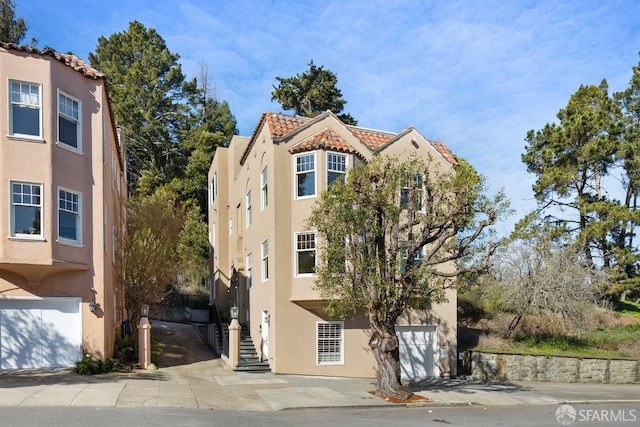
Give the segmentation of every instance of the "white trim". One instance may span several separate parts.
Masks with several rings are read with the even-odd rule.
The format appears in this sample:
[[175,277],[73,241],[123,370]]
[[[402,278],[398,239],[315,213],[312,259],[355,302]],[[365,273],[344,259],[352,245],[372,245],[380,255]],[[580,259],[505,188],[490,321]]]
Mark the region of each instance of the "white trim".
[[[82,141],[82,104],[81,100],[70,95],[59,89],[58,88],[56,102],[57,108],[57,112],[56,116],[58,120],[56,124],[57,130],[57,145],[70,151],[79,154],[83,154]],[[60,140],[60,119],[61,115],[65,119],[71,121],[75,120],[76,128],[76,134],[77,148]],[[64,112],[61,111],[60,104],[60,98],[62,97],[66,98],[72,102],[77,103],[77,118],[70,116]]]
[[268,207],[268,165],[265,165],[262,169],[260,174],[261,186],[261,213]]
[[[9,180],[9,201],[8,205],[9,209],[9,220],[10,224],[9,239],[32,240],[42,241],[45,240],[44,213],[44,183],[15,180]],[[40,201],[39,205],[32,205],[40,207],[40,233],[36,234],[32,234],[18,233],[14,232],[15,224],[14,204],[13,199],[13,184],[23,184],[40,187]]]
[[[8,120],[8,125],[7,130],[10,137],[18,138],[26,140],[43,142],[43,114],[42,110],[43,106],[42,91],[42,84],[40,83],[31,82],[15,79],[8,79],[7,95],[8,105],[8,112],[7,116]],[[14,103],[12,100],[12,90],[11,86],[14,82],[16,83],[29,85],[38,87],[38,116],[39,124],[38,135],[33,135],[17,133],[13,132],[13,107]],[[20,101],[14,104],[21,105]]]
[[30,296],[12,296],[0,295],[0,300],[21,300],[44,301],[48,300],[59,301],[63,301],[74,302],[76,301],[80,303],[82,302],[82,297],[52,297]]
[[[307,199],[316,197],[318,193],[317,178],[317,159],[316,152],[307,152],[299,154],[293,156],[293,189],[294,199],[297,200]],[[298,177],[299,173],[297,169],[298,163],[298,159],[302,157],[306,157],[311,155],[313,158],[313,168],[311,169],[300,172],[301,173],[313,173],[314,180],[313,182],[314,190],[313,194],[301,196],[298,195]]]
[[[344,365],[344,349],[345,345],[344,334],[344,321],[316,321],[316,333],[315,331],[316,338],[316,366],[323,366]],[[321,361],[320,348],[320,339],[319,335],[320,329],[320,325],[339,325],[340,333],[340,337],[336,338],[324,338],[325,341],[334,340],[338,340],[340,348],[339,351],[339,360],[335,360]],[[331,353],[333,352],[328,351],[327,354]]]
[[[326,188],[329,188],[329,172],[339,173],[346,177],[348,171],[350,166],[350,161],[349,163],[350,156],[346,153],[339,152],[333,151],[327,151],[325,159],[326,161]],[[345,171],[340,171],[333,169],[332,171],[329,167],[329,157],[330,155],[342,157],[345,159]]]
[[299,273],[299,260],[298,256],[300,252],[312,252],[308,249],[298,250],[298,236],[305,235],[313,235],[313,249],[315,261],[314,266],[314,270],[317,263],[317,232],[313,231],[294,232],[293,248],[294,258],[294,277],[315,277],[315,273]]
[[251,189],[249,189],[246,194],[245,197],[245,227],[248,229],[252,223],[252,204]]
[[[68,244],[74,246],[82,246],[83,242],[83,231],[82,226],[83,222],[82,207],[82,194],[81,192],[64,187],[58,186],[56,191],[57,199],[57,208],[56,212],[57,224],[57,239],[58,243]],[[78,212],[71,210],[64,209],[65,212],[68,212],[76,215],[76,229],[77,237],[75,240],[60,236],[60,213],[62,209],[60,205],[60,190],[70,194],[78,196]]]
[[[265,282],[269,280],[269,246],[268,239],[261,242],[260,249],[261,263],[260,261],[261,273],[261,282]],[[265,250],[266,247],[266,252]]]
[[247,253],[245,257],[245,268],[246,272],[245,283],[246,290],[250,290],[253,284],[253,270],[252,253]]

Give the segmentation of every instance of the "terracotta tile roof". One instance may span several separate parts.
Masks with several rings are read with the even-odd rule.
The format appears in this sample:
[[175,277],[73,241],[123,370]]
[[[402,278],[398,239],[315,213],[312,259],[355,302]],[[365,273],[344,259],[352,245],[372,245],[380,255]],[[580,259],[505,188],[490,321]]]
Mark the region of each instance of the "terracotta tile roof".
[[354,153],[359,154],[356,149],[351,146],[347,141],[331,129],[327,128],[309,138],[294,145],[289,150],[291,154],[323,148],[348,153]]
[[52,57],[87,77],[95,79],[100,79],[105,78],[105,75],[75,55],[71,54],[63,54],[47,48],[43,50],[34,47],[24,46],[20,46],[10,43],[0,42],[0,48],[7,50],[15,50],[38,55]]
[[453,165],[457,165],[458,163],[453,154],[443,142],[435,141],[429,141],[434,148],[450,163]]
[[[265,112],[261,117],[240,160],[240,164],[244,163],[255,142],[258,133],[264,125],[268,126],[269,132],[274,141],[281,141],[297,131],[331,115],[338,120],[337,116],[329,111],[313,118],[309,118],[297,116],[288,116],[281,113]],[[333,150],[357,154],[362,157],[360,153],[342,137],[332,129],[326,128],[301,142],[291,147],[289,152],[296,153],[322,148],[328,148]],[[411,126],[399,133],[393,133],[345,125],[346,129],[356,138],[371,151],[381,150],[408,132],[415,129]],[[450,164],[456,165],[457,161],[453,155],[442,142],[428,141]]]
[[350,126],[348,126],[349,131],[366,146],[373,151],[377,149],[392,140],[396,135],[391,133],[384,132]]
[[283,115],[278,113],[265,113],[264,116],[270,130],[272,137],[276,138],[284,136],[299,128],[313,119],[297,116],[296,117]]

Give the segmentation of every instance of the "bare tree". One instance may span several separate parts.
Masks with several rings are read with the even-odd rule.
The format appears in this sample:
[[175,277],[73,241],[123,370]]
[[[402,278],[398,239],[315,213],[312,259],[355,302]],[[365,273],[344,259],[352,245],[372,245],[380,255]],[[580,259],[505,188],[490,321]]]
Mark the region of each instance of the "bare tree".
[[587,307],[594,304],[597,284],[603,278],[600,273],[590,266],[575,246],[554,243],[551,238],[543,236],[513,241],[501,257],[498,264],[492,267],[491,283],[487,287],[487,295],[497,303],[501,309],[511,312],[515,315],[502,335],[506,339],[511,336],[525,315],[533,313],[544,313],[556,315],[560,326],[565,329],[574,328],[584,323],[585,317],[589,311]]

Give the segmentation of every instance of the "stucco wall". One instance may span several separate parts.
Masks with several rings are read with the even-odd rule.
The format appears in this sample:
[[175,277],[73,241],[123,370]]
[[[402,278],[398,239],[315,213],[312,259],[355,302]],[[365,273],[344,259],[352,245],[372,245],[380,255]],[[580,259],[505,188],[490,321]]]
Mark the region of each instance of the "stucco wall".
[[571,383],[602,383],[611,384],[640,383],[640,360],[628,359],[611,359],[579,358],[559,356],[526,355],[516,354],[474,352],[472,356],[472,378],[481,381],[541,381]]

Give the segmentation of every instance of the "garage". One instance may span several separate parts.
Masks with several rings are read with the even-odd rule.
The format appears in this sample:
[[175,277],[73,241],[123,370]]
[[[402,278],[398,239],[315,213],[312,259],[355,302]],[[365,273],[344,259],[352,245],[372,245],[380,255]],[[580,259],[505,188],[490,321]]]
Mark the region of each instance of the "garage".
[[0,369],[18,369],[39,368],[72,367],[82,354],[82,329],[81,298],[17,298],[5,297],[0,299]]
[[438,347],[437,330],[437,326],[396,326],[396,330],[399,341],[400,353],[401,375],[402,379],[413,380],[439,376],[439,370],[436,364]]

